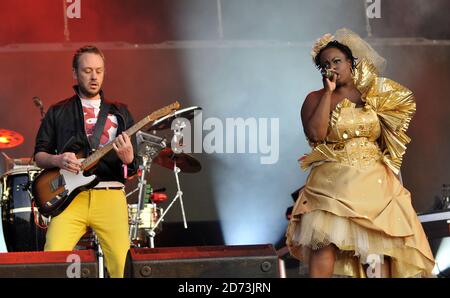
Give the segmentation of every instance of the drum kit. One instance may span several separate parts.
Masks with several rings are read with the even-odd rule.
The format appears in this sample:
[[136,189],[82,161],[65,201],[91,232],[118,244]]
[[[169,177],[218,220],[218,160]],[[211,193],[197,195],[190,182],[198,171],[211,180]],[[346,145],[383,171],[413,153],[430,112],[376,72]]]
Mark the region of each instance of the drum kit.
[[2,152],[7,164],[6,172],[0,178],[0,208],[2,216],[2,225],[0,225],[0,252],[31,251],[36,251],[43,250],[45,239],[45,231],[38,226],[44,223],[35,221],[37,209],[32,204],[31,195],[29,191],[29,186],[33,179],[41,170],[32,163],[30,159],[12,159]]
[[[170,129],[173,121],[180,118],[191,120],[200,107],[190,107],[176,112],[156,120],[148,129],[136,132],[137,145],[137,151],[140,161],[138,174],[128,180],[137,180],[137,187],[126,194],[127,199],[136,192],[138,199],[136,204],[128,204],[129,224],[129,239],[132,247],[154,247],[154,239],[157,233],[162,232],[162,223],[167,213],[178,200],[179,200],[183,218],[184,226],[187,229],[187,224],[183,201],[183,194],[180,183],[179,173],[195,173],[201,171],[201,164],[193,157],[185,153],[175,153],[167,144],[170,135],[160,136],[161,132]],[[42,169],[38,168],[31,158],[14,159],[2,152],[5,163],[5,171],[0,177],[0,209],[2,216],[2,223],[0,227],[0,252],[42,251],[45,243],[45,227],[51,219],[42,216],[33,204],[31,188],[34,177],[38,175]],[[173,171],[177,187],[175,196],[169,201],[164,189],[153,190],[148,180],[152,163]],[[10,130],[0,129],[0,149],[16,147],[23,143],[24,139],[19,133]],[[96,235],[92,231],[85,234],[76,247],[76,249],[90,249],[99,247]],[[170,202],[165,210],[159,204],[166,201]]]

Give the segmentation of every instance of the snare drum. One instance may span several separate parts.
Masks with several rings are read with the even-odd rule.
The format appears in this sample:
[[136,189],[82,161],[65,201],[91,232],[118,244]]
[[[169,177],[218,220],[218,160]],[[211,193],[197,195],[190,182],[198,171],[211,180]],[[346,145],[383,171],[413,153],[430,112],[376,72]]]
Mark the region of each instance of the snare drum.
[[[143,209],[140,213],[139,228],[146,229],[151,229],[155,227],[157,222],[160,217],[162,213],[162,209],[156,206],[156,204],[147,204],[149,203],[145,204]],[[138,204],[129,204],[128,207],[129,221],[130,225],[132,224],[134,219],[136,218],[136,215],[138,208],[137,209]]]
[[162,214],[162,208],[157,207],[156,204],[144,204],[144,208],[140,213],[140,218],[138,223],[138,227],[137,232],[134,222],[137,217],[137,204],[128,204],[129,224],[131,245],[134,247],[149,247],[150,243],[149,234],[148,234],[151,229],[155,228],[154,232],[157,233],[162,230],[162,221],[156,226],[157,221],[158,221]]
[[39,216],[36,206],[32,211],[31,196],[31,183],[35,176],[42,170],[34,166],[26,166],[13,169],[7,172],[0,177],[2,188],[1,204],[2,206],[2,221],[4,238],[8,252],[33,251],[39,251],[43,250],[45,241],[45,231],[36,226],[33,211]]

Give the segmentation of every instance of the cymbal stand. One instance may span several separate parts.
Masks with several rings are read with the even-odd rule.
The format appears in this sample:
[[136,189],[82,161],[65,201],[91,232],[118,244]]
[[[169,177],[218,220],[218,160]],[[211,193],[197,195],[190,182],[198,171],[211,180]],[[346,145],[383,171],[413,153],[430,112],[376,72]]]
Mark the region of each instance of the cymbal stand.
[[139,190],[137,208],[136,212],[131,220],[129,234],[130,242],[133,243],[133,240],[136,240],[138,236],[140,219],[141,213],[144,208],[144,200],[146,189],[147,181],[145,178],[147,172],[150,172],[151,162],[154,157],[158,154],[161,149],[166,147],[165,139],[157,136],[139,131],[136,135],[137,141],[139,145],[138,155],[142,157],[143,164],[139,166],[141,173],[139,180],[138,187],[130,193],[126,195],[127,197]]
[[164,217],[176,201],[179,199],[183,218],[184,226],[185,230],[186,229],[188,228],[186,218],[183,202],[183,193],[181,189],[178,174],[181,170],[177,167],[176,162],[176,160],[174,160],[174,174],[176,179],[177,187],[177,191],[176,195],[172,200],[172,201],[160,217],[155,224],[155,225],[151,230],[147,232],[150,238],[150,247],[154,249],[154,238],[156,234],[155,231],[158,226],[160,223],[164,218]]
[[99,278],[104,278],[104,254],[101,246],[97,235],[96,235],[95,231],[92,231],[93,236],[94,240],[94,247],[95,247],[97,251],[98,261]]
[[135,191],[139,191],[138,196],[138,200],[137,209],[132,219],[131,220],[129,234],[130,241],[132,242],[137,239],[138,235],[141,212],[144,208],[144,199],[147,182],[145,178],[147,171],[150,171],[151,164],[147,155],[143,155],[143,165],[140,166],[141,174],[139,178],[138,188],[129,194],[129,195],[135,192]]

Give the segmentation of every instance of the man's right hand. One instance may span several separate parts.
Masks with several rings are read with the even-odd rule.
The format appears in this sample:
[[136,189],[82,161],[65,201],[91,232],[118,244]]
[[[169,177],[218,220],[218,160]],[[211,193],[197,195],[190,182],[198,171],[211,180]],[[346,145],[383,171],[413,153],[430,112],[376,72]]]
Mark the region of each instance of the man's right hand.
[[54,157],[55,165],[61,169],[63,169],[74,173],[78,173],[81,169],[80,167],[81,165],[80,161],[76,157],[75,153],[69,152],[65,152]]

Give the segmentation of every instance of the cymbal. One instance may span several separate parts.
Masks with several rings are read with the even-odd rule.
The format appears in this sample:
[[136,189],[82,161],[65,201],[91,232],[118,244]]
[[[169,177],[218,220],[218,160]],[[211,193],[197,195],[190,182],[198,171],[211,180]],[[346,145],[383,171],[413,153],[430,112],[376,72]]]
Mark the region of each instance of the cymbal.
[[24,137],[20,134],[17,132],[11,130],[1,129],[0,130],[0,149],[11,148],[15,147],[23,143],[24,141]]
[[175,162],[177,167],[183,172],[188,173],[195,173],[201,171],[201,165],[199,161],[189,155],[185,153],[175,154],[171,148],[165,148],[151,161],[163,167],[173,170]]
[[176,111],[175,113],[172,113],[161,118],[155,121],[148,129],[149,131],[154,130],[159,130],[170,129],[171,127],[172,121],[177,118],[184,118],[189,120],[193,119],[195,115],[195,111],[199,110],[203,109],[202,108],[195,106],[194,107],[190,107]]

